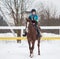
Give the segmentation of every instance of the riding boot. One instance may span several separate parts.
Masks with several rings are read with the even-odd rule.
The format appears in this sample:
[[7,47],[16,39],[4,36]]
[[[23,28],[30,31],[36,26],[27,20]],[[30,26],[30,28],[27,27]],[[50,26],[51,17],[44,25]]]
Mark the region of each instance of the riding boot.
[[26,30],[23,35],[24,36],[28,35],[27,34]]
[[40,31],[38,26],[36,24],[36,28],[38,37],[41,37]]
[[37,29],[38,37],[40,37],[40,31],[38,27]]

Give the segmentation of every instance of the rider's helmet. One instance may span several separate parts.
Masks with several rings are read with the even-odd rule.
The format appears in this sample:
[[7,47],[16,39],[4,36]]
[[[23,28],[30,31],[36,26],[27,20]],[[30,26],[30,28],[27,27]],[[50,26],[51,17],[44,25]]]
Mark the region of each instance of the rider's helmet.
[[31,12],[36,12],[36,10],[34,9],[32,9]]

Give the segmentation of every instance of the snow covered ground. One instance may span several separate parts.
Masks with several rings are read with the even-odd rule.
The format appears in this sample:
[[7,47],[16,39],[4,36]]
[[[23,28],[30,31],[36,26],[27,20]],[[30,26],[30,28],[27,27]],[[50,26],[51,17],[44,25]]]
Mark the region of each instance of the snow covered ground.
[[[40,34],[44,37],[48,37],[46,36],[50,37],[53,36],[54,37],[58,36],[59,38],[60,35],[59,35],[52,33],[42,33]],[[0,33],[0,37],[13,37],[15,36],[11,33]],[[16,36],[18,35],[16,34],[15,34]]]
[[[38,50],[37,46],[37,42],[36,40],[34,52],[34,57],[32,58],[29,57],[29,53],[28,44],[26,40],[23,40],[21,44],[19,43],[15,43],[17,42],[13,40],[11,41],[0,41],[0,59],[60,59],[60,40],[54,40],[56,41],[53,40],[49,41],[51,40],[47,41],[41,41],[41,46],[40,44],[41,49],[40,47],[41,51],[41,55],[39,57],[37,50],[38,52],[37,48]],[[2,34],[1,32],[0,37],[3,36],[1,37],[5,37],[10,36],[8,37],[12,36],[12,37],[14,36],[10,33],[8,33]],[[49,34],[45,33],[42,33],[43,36],[48,36],[46,35],[51,36],[53,35],[54,36],[57,34],[47,33]]]
[[[0,59],[60,59],[60,40],[54,40],[56,41],[53,40],[49,41],[51,40],[47,41],[41,41],[41,46],[40,44],[41,49],[40,47],[41,51],[41,55],[39,56],[37,51],[38,51],[37,45],[37,41],[36,40],[34,52],[34,57],[32,58],[29,57],[29,53],[28,44],[26,40],[23,40],[21,44],[20,43],[16,43],[16,39],[14,42],[14,40],[10,41],[9,39],[9,41],[5,41],[1,40],[0,43]],[[8,37],[6,36],[10,37],[14,37],[12,33],[3,33],[5,34],[0,33],[0,37]],[[43,37],[52,36],[60,36],[60,35],[58,35],[50,33],[42,33]]]
[[34,52],[34,57],[32,58],[29,57],[29,53],[28,44],[26,40],[24,42],[23,40],[21,44],[15,42],[13,43],[0,43],[0,59],[60,59],[60,41],[55,40],[57,41],[41,41],[41,49],[40,47],[41,51],[41,55],[39,56],[38,57],[37,48],[37,42],[36,40]]

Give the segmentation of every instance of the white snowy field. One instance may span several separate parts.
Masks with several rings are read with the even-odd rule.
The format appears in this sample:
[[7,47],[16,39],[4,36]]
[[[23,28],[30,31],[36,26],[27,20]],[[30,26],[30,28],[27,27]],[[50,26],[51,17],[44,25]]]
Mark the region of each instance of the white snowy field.
[[[56,41],[53,40],[49,41],[51,40],[47,41],[41,41],[40,49],[41,53],[41,55],[39,56],[37,51],[38,51],[37,45],[37,41],[36,40],[34,52],[34,57],[32,58],[29,57],[29,51],[28,44],[26,40],[23,40],[21,44],[16,42],[16,40],[14,41],[15,40],[9,41],[11,40],[7,41],[0,40],[0,59],[60,59],[60,40],[54,40]],[[12,33],[3,33],[5,34],[0,33],[0,37],[14,37]],[[47,36],[60,36],[60,35],[58,35],[50,33],[42,33],[42,36],[46,37]]]
[[[46,36],[51,37],[53,36],[54,37],[58,36],[56,37],[60,37],[60,35],[52,33],[47,33],[45,32],[40,34],[44,37],[48,37]],[[14,33],[0,33],[0,37],[16,37],[12,34]],[[15,35],[17,36],[16,32]]]
[[29,53],[28,44],[26,40],[24,42],[23,40],[21,44],[17,43],[16,44],[16,40],[15,42],[7,43],[1,43],[0,41],[0,59],[60,59],[60,41],[55,40],[57,41],[41,41],[40,50],[41,48],[40,52],[41,50],[41,55],[39,56],[37,52],[37,42],[36,40],[34,52],[34,57],[32,58],[29,57]]

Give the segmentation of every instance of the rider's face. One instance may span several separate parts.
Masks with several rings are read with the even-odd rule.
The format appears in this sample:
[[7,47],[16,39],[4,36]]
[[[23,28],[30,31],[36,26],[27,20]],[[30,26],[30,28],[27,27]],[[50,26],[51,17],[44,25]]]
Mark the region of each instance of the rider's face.
[[37,14],[35,13],[37,12],[32,12],[33,15]]

